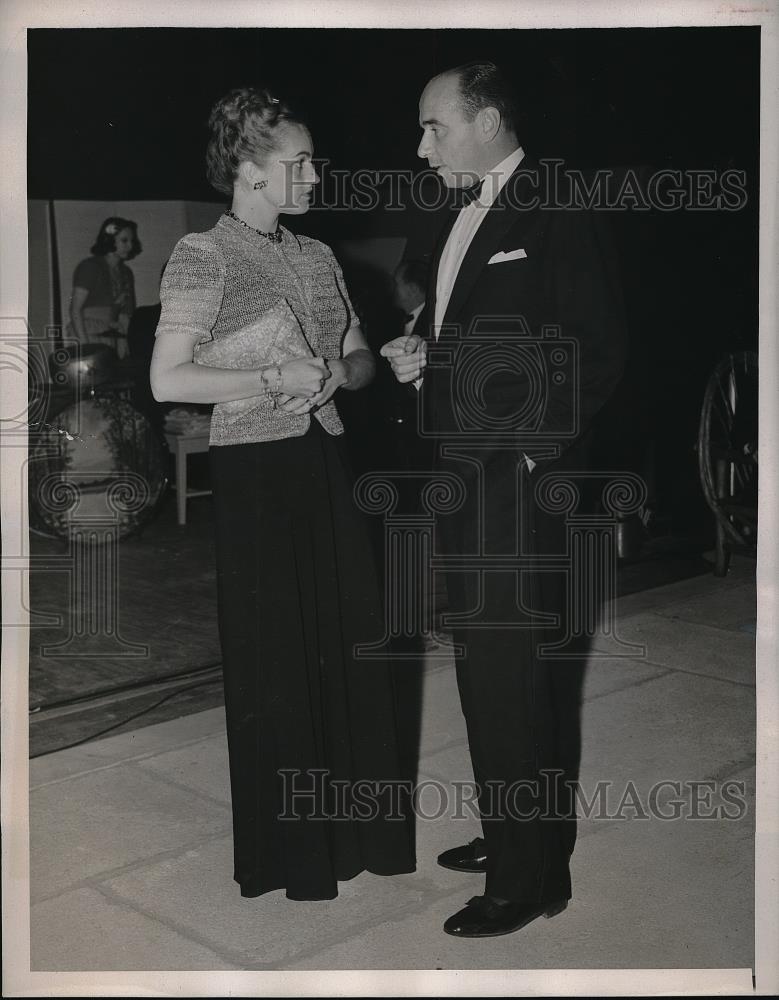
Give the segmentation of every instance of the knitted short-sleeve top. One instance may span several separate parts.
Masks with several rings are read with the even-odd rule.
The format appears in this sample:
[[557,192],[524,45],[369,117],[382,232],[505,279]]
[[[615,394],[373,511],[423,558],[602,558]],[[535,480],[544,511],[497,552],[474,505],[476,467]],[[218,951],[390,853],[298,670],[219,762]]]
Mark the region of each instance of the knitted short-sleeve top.
[[[284,299],[300,323],[313,354],[329,360],[341,357],[344,335],[358,322],[346,290],[342,272],[330,248],[317,240],[293,234],[281,226],[282,242],[275,243],[224,214],[210,231],[185,235],[176,245],[164,273],[160,293],[162,308],[157,336],[183,332],[199,334],[199,343],[226,337],[254,321]],[[304,435],[310,424],[310,414],[296,415],[273,409],[272,403],[267,399],[238,419],[226,420],[219,403],[214,405],[209,442],[213,445],[230,445],[280,439]],[[343,434],[343,427],[332,399],[313,413],[328,433]]]

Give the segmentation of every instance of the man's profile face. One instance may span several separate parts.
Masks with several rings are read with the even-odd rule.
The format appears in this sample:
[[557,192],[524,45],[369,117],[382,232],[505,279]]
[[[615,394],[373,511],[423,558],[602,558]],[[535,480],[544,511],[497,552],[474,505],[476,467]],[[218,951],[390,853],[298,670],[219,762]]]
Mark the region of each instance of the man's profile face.
[[420,99],[419,112],[419,123],[424,133],[416,154],[427,159],[431,167],[436,170],[446,186],[452,188],[469,187],[479,179],[481,146],[477,138],[477,121],[466,121],[461,108],[457,76],[448,74],[434,78],[426,87]]

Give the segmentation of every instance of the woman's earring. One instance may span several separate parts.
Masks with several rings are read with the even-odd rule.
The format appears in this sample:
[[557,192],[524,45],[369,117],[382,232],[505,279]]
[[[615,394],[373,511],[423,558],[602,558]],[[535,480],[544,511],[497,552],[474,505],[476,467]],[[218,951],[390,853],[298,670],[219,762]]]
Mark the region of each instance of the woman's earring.
[[266,179],[264,179],[253,183],[254,190],[263,189],[268,183]]

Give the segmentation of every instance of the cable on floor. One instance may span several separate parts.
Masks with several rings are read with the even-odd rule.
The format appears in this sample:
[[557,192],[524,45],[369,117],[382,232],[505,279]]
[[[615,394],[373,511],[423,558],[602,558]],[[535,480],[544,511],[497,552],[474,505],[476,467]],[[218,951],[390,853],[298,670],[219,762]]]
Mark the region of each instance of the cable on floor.
[[65,745],[29,755],[31,760],[76,747],[92,741],[144,715],[185,691],[191,690],[208,684],[221,683],[221,678],[213,678],[199,681],[170,692],[147,707],[99,731]]

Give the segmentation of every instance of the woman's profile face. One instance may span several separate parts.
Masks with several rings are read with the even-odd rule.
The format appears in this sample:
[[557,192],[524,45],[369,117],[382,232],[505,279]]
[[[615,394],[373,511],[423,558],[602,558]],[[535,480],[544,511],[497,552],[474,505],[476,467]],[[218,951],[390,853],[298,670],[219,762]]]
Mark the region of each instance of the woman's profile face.
[[268,183],[262,190],[262,195],[283,214],[303,214],[309,210],[314,185],[320,181],[312,163],[313,147],[311,137],[307,129],[301,125],[293,124],[283,128],[278,147],[268,158],[264,166]]
[[125,227],[118,232],[115,237],[115,252],[118,257],[123,260],[127,259],[132,252],[133,244],[133,232],[129,227]]

